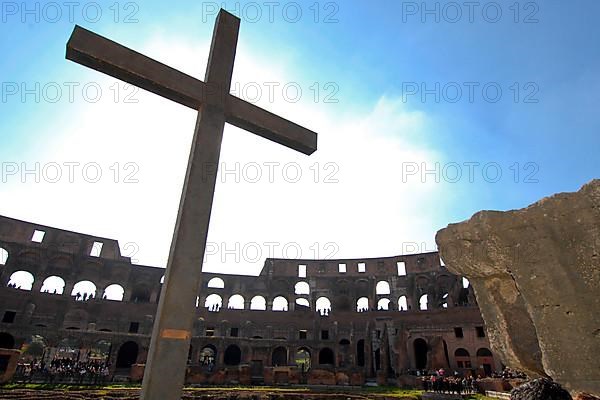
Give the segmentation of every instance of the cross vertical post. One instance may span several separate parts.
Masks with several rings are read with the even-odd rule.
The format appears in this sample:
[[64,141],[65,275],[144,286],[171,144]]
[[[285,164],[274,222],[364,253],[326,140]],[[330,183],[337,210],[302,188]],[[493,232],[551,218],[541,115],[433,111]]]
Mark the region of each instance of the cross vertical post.
[[157,400],[180,399],[184,381],[195,313],[196,299],[201,281],[201,272],[207,239],[225,121],[223,98],[229,93],[233,70],[240,20],[228,13],[219,13],[213,34],[205,81],[210,88],[199,110],[174,232],[163,286],[155,320],[144,376],[141,396],[142,400]]
[[67,44],[67,58],[152,92],[196,110],[198,114],[163,285],[161,292],[145,369],[141,396],[143,400],[177,400],[181,398],[194,321],[196,300],[200,289],[202,267],[216,182],[224,126],[226,122],[308,155],[317,149],[317,134],[234,96],[229,94],[236,51],[240,20],[222,9],[218,15],[213,34],[209,59],[204,82],[183,73],[83,28],[76,26]]

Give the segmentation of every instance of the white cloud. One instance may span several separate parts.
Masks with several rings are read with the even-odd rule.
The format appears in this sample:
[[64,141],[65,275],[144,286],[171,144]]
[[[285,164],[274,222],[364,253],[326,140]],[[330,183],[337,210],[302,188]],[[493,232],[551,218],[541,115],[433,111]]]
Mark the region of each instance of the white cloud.
[[[208,257],[205,269],[243,273],[258,273],[266,256],[316,258],[372,257],[401,254],[403,242],[426,242],[432,250],[435,227],[430,213],[444,190],[442,185],[401,182],[402,161],[430,162],[441,158],[423,139],[429,124],[426,114],[406,111],[399,100],[383,97],[370,108],[358,113],[340,91],[340,104],[315,103],[308,84],[299,82],[304,94],[298,103],[286,102],[278,91],[271,103],[265,90],[258,104],[319,133],[319,150],[312,156],[308,157],[233,127],[226,126],[220,162],[231,171],[239,163],[239,184],[234,174],[221,174],[217,185],[209,235],[210,250],[236,249],[251,258],[261,251],[258,262],[248,262],[241,253],[237,264],[235,255],[219,253]],[[26,163],[40,162],[41,168],[49,163],[79,162],[73,184],[65,176],[57,183],[10,180],[0,188],[3,214],[30,221],[119,240],[122,248],[128,243],[136,243],[125,251],[141,264],[165,266],[179,201],[195,119],[195,111],[139,90],[136,104],[115,103],[110,94],[97,103],[80,102],[66,105],[53,121],[40,122],[39,129],[53,131],[53,140],[36,144],[41,150]],[[210,42],[194,45],[179,37],[157,38],[150,40],[140,51],[196,77],[203,78]],[[293,83],[292,68],[253,56],[240,42],[233,81],[242,85],[254,82],[267,91],[266,82]],[[94,162],[101,167],[102,177],[98,183],[89,183],[82,176],[81,166]],[[104,88],[110,87],[114,80],[97,73],[97,82]],[[256,183],[247,182],[243,177],[255,177],[256,165],[261,166],[262,178]],[[269,182],[267,163],[279,163],[274,169],[274,182]],[[290,183],[296,172],[296,162],[303,174],[298,183]],[[125,177],[134,171],[138,183],[124,183]],[[274,254],[270,254],[267,242],[278,242]],[[283,174],[283,166],[288,166],[287,175]],[[120,175],[114,183],[117,168]]]

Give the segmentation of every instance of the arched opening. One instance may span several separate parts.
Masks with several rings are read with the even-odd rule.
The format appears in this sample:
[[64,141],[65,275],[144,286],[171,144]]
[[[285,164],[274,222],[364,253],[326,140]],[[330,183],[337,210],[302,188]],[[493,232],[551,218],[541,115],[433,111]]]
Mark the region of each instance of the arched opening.
[[266,310],[266,300],[263,296],[257,295],[259,296],[254,296],[251,300],[250,309],[253,310]]
[[316,309],[319,314],[323,316],[324,315],[328,315],[331,311],[331,301],[326,297],[319,297],[316,301]]
[[8,349],[12,349],[14,346],[15,342],[14,337],[10,334],[5,332],[1,332],[0,335],[0,348]]
[[273,301],[272,310],[275,311],[288,311],[288,301],[285,297],[281,296],[277,296]]
[[21,348],[22,352],[21,358],[21,362],[32,362],[35,358],[35,360],[39,360],[44,354],[46,348],[46,344],[45,340],[42,336],[38,335],[31,335],[25,342]]
[[306,308],[310,308],[310,303],[308,299],[303,298],[299,298],[297,299],[296,300],[296,305],[302,307]]
[[123,300],[124,290],[124,289],[121,285],[117,284],[112,284],[105,288],[103,298],[104,299],[108,300],[121,301]]
[[43,282],[42,286],[40,290],[41,292],[57,294],[63,294],[64,289],[65,285],[65,281],[61,277],[55,276],[48,276]]
[[425,294],[421,296],[419,300],[419,306],[420,310],[427,310],[428,308],[428,296],[429,295]]
[[119,350],[117,355],[116,368],[129,368],[136,363],[138,352],[138,343],[131,341],[127,341],[120,346]]
[[26,271],[15,271],[10,277],[8,284],[9,287],[11,287],[23,290],[31,290],[34,280],[34,276],[30,272]]
[[7,250],[3,248],[0,247],[0,265],[6,265],[6,263],[8,259],[9,254]]
[[236,295],[231,296],[228,301],[228,309],[232,309],[243,310],[244,308],[244,301],[245,303],[244,297],[238,294],[234,294]]
[[491,376],[493,372],[493,368],[494,362],[492,353],[489,349],[485,348],[478,349],[476,354],[477,356],[477,365],[483,368],[485,376]]
[[389,283],[386,281],[379,281],[376,286],[376,294],[379,295],[389,295],[391,292]]
[[212,366],[215,364],[217,351],[216,347],[210,344],[209,344],[202,349],[200,353],[199,359],[199,363],[204,366]]
[[479,357],[493,357],[493,355],[489,349],[485,348],[480,348],[479,350],[478,348],[477,355]]
[[426,369],[427,365],[427,357],[428,347],[426,342],[424,339],[418,338],[413,343],[414,352],[415,358],[415,363],[416,369],[421,370]]
[[401,311],[407,311],[408,309],[407,297],[403,295],[404,296],[400,296],[398,300],[398,310]]
[[133,291],[131,297],[131,301],[134,303],[145,303],[150,301],[150,289],[146,287],[136,287]]
[[272,353],[272,366],[285,366],[289,363],[287,361],[288,359],[288,352],[286,348],[281,346],[276,348],[275,348]]
[[471,363],[470,356],[469,352],[465,349],[463,348],[460,348],[456,349],[454,354],[456,363],[457,364],[457,368],[463,368],[470,369],[471,367]]
[[332,349],[328,348],[324,348],[320,350],[319,354],[318,361],[320,365],[334,365],[335,359],[334,353]]
[[84,301],[96,297],[96,285],[90,281],[80,281],[74,285],[73,289],[71,293],[71,296],[75,297],[75,300],[80,300]]
[[54,357],[59,358],[75,360],[79,356],[80,350],[80,345],[79,341],[73,338],[63,338],[58,344]]
[[364,366],[365,364],[365,343],[364,339],[360,339],[357,343],[357,358],[356,356],[357,362],[357,366]]
[[296,352],[295,361],[296,365],[298,365],[301,369],[302,373],[303,373],[307,372],[310,368],[311,364],[311,356],[310,351],[306,348],[301,348]]
[[225,286],[223,279],[216,277],[211,279],[210,279],[207,285],[208,288],[223,289]]
[[377,305],[377,309],[381,311],[388,310],[389,310],[390,300],[386,298],[383,298],[379,300]]
[[99,340],[93,344],[90,348],[89,354],[88,355],[88,359],[92,361],[97,361],[101,363],[105,362],[109,358],[112,347],[111,341],[105,340]]
[[366,297],[362,297],[357,300],[357,312],[364,312],[369,311],[369,299]]
[[296,283],[295,288],[295,294],[298,295],[309,295],[310,293],[310,288],[308,283],[306,282],[301,281],[301,282]]
[[231,345],[226,348],[224,355],[224,361],[225,365],[232,366],[239,365],[241,361],[241,349],[236,345]]
[[444,308],[448,308],[448,303],[449,293],[444,293],[442,296],[442,300],[441,307]]
[[222,297],[217,294],[212,294],[208,296],[207,295],[204,306],[206,308],[210,311],[215,312],[219,311],[222,306]]

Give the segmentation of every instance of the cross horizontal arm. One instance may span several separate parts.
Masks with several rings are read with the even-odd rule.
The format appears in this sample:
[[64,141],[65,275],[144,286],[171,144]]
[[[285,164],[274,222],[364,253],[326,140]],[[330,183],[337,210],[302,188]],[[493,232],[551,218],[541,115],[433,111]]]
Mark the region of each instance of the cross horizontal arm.
[[[193,109],[198,110],[208,97],[215,94],[209,90],[209,85],[195,78],[79,26],[75,26],[74,30],[67,44],[66,58],[134,85]],[[227,122],[263,137],[306,154],[311,154],[317,149],[317,134],[309,130],[232,95],[228,94],[225,99],[225,113]]]
[[86,29],[76,25],[67,45],[66,58],[129,83],[196,110],[200,107],[207,86],[201,81],[137,52]]
[[233,125],[280,144],[303,153],[309,155],[316,151],[317,147],[317,133],[303,127],[267,111],[257,106],[232,95],[229,95],[227,99],[226,116],[226,121]]

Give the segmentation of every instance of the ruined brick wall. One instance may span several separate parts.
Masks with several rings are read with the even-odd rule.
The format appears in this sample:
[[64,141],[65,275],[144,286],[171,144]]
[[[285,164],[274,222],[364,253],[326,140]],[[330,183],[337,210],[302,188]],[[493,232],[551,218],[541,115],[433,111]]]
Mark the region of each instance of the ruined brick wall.
[[[458,349],[466,350],[473,370],[482,366],[478,351],[489,348],[488,338],[477,336],[477,328],[484,326],[470,287],[463,288],[461,278],[448,272],[440,263],[438,253],[429,253],[370,259],[318,260],[267,259],[259,276],[246,276],[205,273],[198,294],[198,306],[189,360],[188,379],[199,382],[284,381],[305,383],[323,380],[343,385],[376,378],[394,380],[396,376],[418,369],[459,368],[455,354]],[[132,264],[130,258],[122,256],[116,240],[71,232],[0,216],[0,303],[4,317],[0,325],[0,345],[23,349],[35,334],[42,337],[46,346],[55,350],[66,340],[82,349],[83,354],[102,340],[110,343],[110,360],[115,371],[145,361],[164,269]],[[30,289],[6,287],[17,270],[30,273],[33,278]],[[73,297],[81,280],[95,284],[94,297],[85,301]],[[60,277],[64,282],[63,294],[43,291],[44,281],[51,276]],[[122,301],[103,299],[105,288],[117,284],[123,288]],[[310,361],[310,368],[298,362],[299,352]],[[44,233],[42,241],[31,241],[36,230]],[[490,369],[500,369],[500,360],[495,356]],[[211,352],[215,354],[212,365],[206,363]],[[421,310],[425,295],[428,310]],[[207,307],[215,298],[220,305]],[[455,328],[461,328],[462,337],[458,337]],[[57,353],[47,352],[47,357]]]

